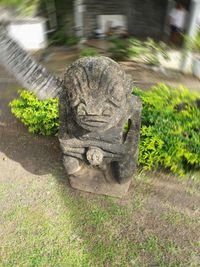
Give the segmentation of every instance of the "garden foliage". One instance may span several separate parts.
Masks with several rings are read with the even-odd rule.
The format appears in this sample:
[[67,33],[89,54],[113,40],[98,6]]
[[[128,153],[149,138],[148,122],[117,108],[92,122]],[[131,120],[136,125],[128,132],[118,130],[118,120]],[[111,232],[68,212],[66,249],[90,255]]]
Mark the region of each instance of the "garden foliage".
[[162,58],[166,60],[170,59],[169,58],[167,50],[167,45],[164,43],[160,41],[161,42],[156,42],[152,39],[148,37],[146,41],[141,41],[135,38],[130,38],[126,40],[117,38],[115,37],[110,37],[108,40],[112,45],[110,49],[109,50],[110,53],[112,58],[116,60],[124,60],[131,59],[138,60],[149,65],[159,66]]
[[194,169],[200,167],[200,95],[190,91],[186,88],[182,87],[178,88],[172,88],[160,83],[158,86],[153,87],[148,91],[143,91],[135,87],[133,93],[139,96],[142,100],[143,105],[142,116],[141,138],[139,151],[139,164],[143,165],[145,169],[149,170],[153,169],[157,169],[161,167],[167,169],[176,174],[182,175],[190,168]]
[[89,47],[88,47],[84,48],[84,49],[80,51],[80,57],[94,56],[92,57],[96,56],[99,56],[99,51],[97,49]]
[[40,101],[34,94],[25,90],[19,90],[20,98],[14,100],[10,103],[11,111],[14,115],[24,123],[28,128],[29,132],[34,133],[38,133],[44,135],[53,135],[57,133],[59,126],[58,103],[58,99],[49,99],[44,101]]
[[183,35],[184,41],[184,52],[187,54],[188,51],[195,52],[193,53],[198,54],[198,58],[200,55],[200,27],[199,27],[195,36],[196,37],[190,37],[189,35],[185,34]]
[[[148,91],[143,91],[138,88],[134,88],[133,93],[141,98],[143,104],[142,115],[141,137],[139,151],[139,164],[148,170],[158,169],[163,168],[169,170],[175,174],[182,175],[189,169],[200,169],[200,95],[190,91],[186,88],[182,87],[178,88],[172,88],[162,84],[153,87]],[[24,90],[20,92],[20,98],[13,100],[10,104],[12,113],[24,123],[32,133],[39,133],[45,135],[56,134],[59,126],[58,113],[58,99],[51,99],[43,101],[38,100],[33,93]]]
[[79,41],[80,41],[78,37],[74,35],[66,35],[65,29],[63,28],[61,28],[61,29],[55,32],[51,37],[49,43],[49,45],[62,46],[62,45],[73,46],[79,43]]

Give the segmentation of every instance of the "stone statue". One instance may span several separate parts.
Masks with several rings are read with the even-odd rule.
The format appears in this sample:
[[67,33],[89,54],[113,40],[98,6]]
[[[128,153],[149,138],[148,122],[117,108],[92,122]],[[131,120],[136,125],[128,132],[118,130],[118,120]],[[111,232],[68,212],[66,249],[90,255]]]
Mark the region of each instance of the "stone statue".
[[[132,82],[116,62],[106,57],[93,57],[81,58],[69,66],[65,73],[63,81],[53,77],[42,67],[41,67],[6,34],[4,38],[0,37],[0,50],[3,45],[4,51],[4,59],[3,64],[13,71],[20,81],[24,82],[29,89],[35,91],[38,96],[42,99],[59,95],[60,117],[60,125],[59,138],[60,144],[63,154],[63,160],[64,166],[68,174],[72,187],[82,190],[90,192],[115,196],[123,196],[127,191],[137,163],[140,126],[140,118],[141,104],[139,99],[131,94],[132,86]],[[20,62],[24,62],[26,68],[26,72]],[[124,130],[125,123],[127,123],[127,131]]]

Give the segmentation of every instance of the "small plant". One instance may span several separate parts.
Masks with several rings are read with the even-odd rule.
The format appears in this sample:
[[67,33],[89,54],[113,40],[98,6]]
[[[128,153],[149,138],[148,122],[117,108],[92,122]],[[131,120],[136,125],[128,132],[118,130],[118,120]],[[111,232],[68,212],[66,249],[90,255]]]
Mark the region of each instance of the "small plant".
[[186,87],[172,88],[162,84],[151,88],[151,90],[145,92],[137,88],[134,88],[134,94],[138,95],[142,100],[143,104],[142,117],[142,121],[139,162],[147,170],[157,169],[162,167],[169,170],[175,174],[182,175],[189,169],[200,168],[200,117],[200,95],[190,91]]
[[193,49],[194,47],[194,52],[197,52],[199,55],[200,57],[200,28],[199,28],[196,35],[194,39],[193,46],[194,46]]
[[143,42],[135,38],[131,38],[128,40],[128,44],[127,53],[128,57],[132,59],[132,58],[135,59],[139,58],[146,52],[146,48],[144,47]]
[[112,37],[108,39],[112,46],[107,52],[111,53],[111,57],[116,60],[125,60],[130,59],[137,60],[141,62],[143,62],[149,65],[159,66],[161,64],[160,62],[162,58],[168,60],[169,58],[167,51],[167,46],[166,44],[162,42],[156,43],[153,39],[149,38],[145,41],[141,41],[135,38],[130,38],[126,40],[121,39]]
[[115,60],[119,60],[117,61],[128,59],[128,46],[126,41],[122,39],[114,37],[109,37],[108,40],[112,45],[112,46],[108,51],[111,55],[111,57]]
[[[186,87],[172,88],[163,84],[152,87],[149,91],[143,91],[138,88],[134,88],[133,93],[141,98],[143,104],[142,115],[142,119],[141,136],[139,150],[139,164],[148,170],[159,169],[163,168],[169,170],[174,174],[183,175],[188,170],[199,170],[200,168],[200,106],[200,95],[190,91]],[[46,135],[53,135],[57,133],[59,127],[58,110],[58,99],[50,99],[43,101],[39,101],[33,93],[24,90],[20,92],[20,98],[13,100],[10,104],[12,113],[24,123],[28,128],[30,132]],[[125,131],[128,131],[128,122],[125,126]]]
[[200,56],[200,29],[198,29],[196,36],[193,38],[191,38],[191,37],[187,35],[183,35],[185,43],[185,46],[184,48],[187,52],[187,50],[191,51],[195,53],[198,53]]
[[80,51],[80,57],[94,56],[98,56],[99,54],[98,50],[97,50],[93,48],[86,48]]
[[66,39],[66,44],[69,46],[73,46],[78,44],[80,40],[80,38],[74,35],[70,35],[72,36],[67,36]]
[[44,101],[40,101],[34,94],[25,90],[19,90],[20,98],[14,100],[10,102],[11,112],[23,123],[28,127],[29,132],[34,133],[45,135],[54,135],[57,133],[59,126],[58,103],[58,99],[49,99]]
[[184,47],[183,51],[185,58],[185,60],[188,56],[189,55],[188,52],[193,52],[192,69],[193,75],[200,79],[200,28],[199,28],[195,37],[193,38],[187,35],[183,35],[184,37]]
[[164,42],[160,42],[156,43],[153,39],[149,38],[144,43],[144,60],[147,64],[155,66],[159,66],[161,63],[161,59],[169,60],[169,56],[167,52],[167,46]]
[[63,27],[62,29],[61,29],[58,31],[57,31],[51,36],[50,41],[50,45],[53,44],[51,45],[55,45],[57,46],[66,44],[66,35]]
[[62,45],[73,46],[77,44],[78,44],[79,40],[79,38],[77,36],[73,35],[67,36],[65,32],[64,28],[62,28],[58,31],[57,31],[51,36],[50,41],[50,45],[55,45],[57,46]]

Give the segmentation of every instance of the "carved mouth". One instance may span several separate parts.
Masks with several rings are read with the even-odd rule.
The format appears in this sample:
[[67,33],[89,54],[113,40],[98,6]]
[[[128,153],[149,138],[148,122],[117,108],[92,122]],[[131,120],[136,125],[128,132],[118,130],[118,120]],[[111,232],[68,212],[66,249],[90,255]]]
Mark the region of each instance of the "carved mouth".
[[83,125],[91,127],[100,127],[104,126],[107,122],[103,121],[83,121],[81,122],[82,124]]
[[101,127],[106,126],[104,125],[108,123],[108,119],[107,121],[103,116],[88,116],[86,117],[81,119],[81,123],[84,127],[84,125],[88,127]]
[[95,123],[99,124],[103,124],[108,123],[108,119],[103,116],[97,116],[93,115],[95,116],[88,116],[81,119],[82,123],[95,124]]
[[105,120],[84,120],[84,122],[89,123],[107,123],[107,121]]

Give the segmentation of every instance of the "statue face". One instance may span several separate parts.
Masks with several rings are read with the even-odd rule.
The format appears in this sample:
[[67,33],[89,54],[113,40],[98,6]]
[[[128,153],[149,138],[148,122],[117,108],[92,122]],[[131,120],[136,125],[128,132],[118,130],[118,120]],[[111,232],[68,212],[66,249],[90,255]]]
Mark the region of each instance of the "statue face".
[[119,67],[118,64],[111,60],[103,57],[104,58],[92,58],[80,59],[81,63],[71,67],[66,74],[65,82],[67,89],[67,94],[69,99],[69,103],[73,112],[76,122],[83,128],[93,132],[106,130],[116,125],[122,117],[126,105],[126,101],[124,83],[124,74]]

